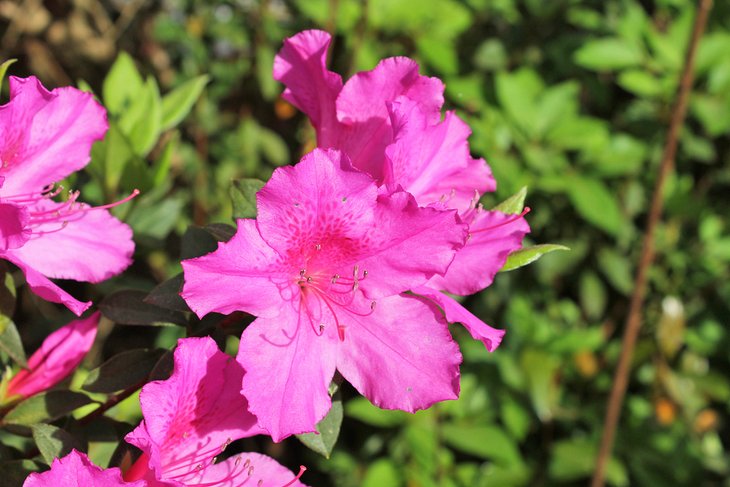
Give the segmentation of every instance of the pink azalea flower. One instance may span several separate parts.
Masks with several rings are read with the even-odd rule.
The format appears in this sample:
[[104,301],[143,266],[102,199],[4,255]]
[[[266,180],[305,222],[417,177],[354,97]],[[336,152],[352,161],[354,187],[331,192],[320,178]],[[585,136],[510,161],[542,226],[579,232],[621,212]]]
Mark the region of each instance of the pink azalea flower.
[[12,401],[19,398],[26,398],[48,389],[59,383],[71,373],[81,362],[86,354],[90,349],[96,336],[100,313],[96,312],[87,318],[73,321],[52,333],[45,339],[41,346],[28,360],[28,368],[21,370],[9,380],[5,393],[6,401]]
[[286,40],[274,63],[274,78],[283,82],[286,88],[282,96],[308,115],[317,133],[318,146],[339,148],[351,157],[356,167],[367,172],[391,192],[402,189],[411,193],[421,206],[434,205],[458,210],[462,221],[471,227],[468,242],[457,254],[445,276],[436,275],[427,284],[412,290],[435,301],[443,309],[448,321],[461,323],[492,352],[498,346],[505,332],[488,326],[441,290],[458,295],[468,295],[486,288],[504,264],[509,253],[521,247],[522,240],[529,228],[524,218],[485,211],[476,205],[481,193],[495,190],[496,184],[485,160],[471,158],[467,139],[472,131],[453,111],[446,112],[442,121],[440,110],[443,103],[443,85],[438,79],[419,76],[416,62],[406,58],[386,58],[371,71],[358,73],[343,85],[340,76],[326,69],[326,56],[331,37],[326,32],[310,30],[302,32]]
[[128,442],[142,449],[143,454],[124,475],[126,481],[144,480],[149,487],[206,485],[226,487],[250,486],[262,487],[303,486],[296,475],[270,458],[256,453],[242,453],[215,464],[216,457],[234,440],[263,433],[257,425],[256,418],[248,412],[246,399],[239,392],[244,370],[235,360],[219,350],[211,337],[180,339],[174,355],[175,368],[171,378],[146,384],[139,396],[144,419],[140,425],[125,438]]
[[105,209],[112,205],[93,208],[77,201],[78,192],[71,192],[66,202],[55,202],[52,198],[61,193],[61,188],[54,189],[53,184],[89,164],[91,143],[102,138],[108,127],[105,110],[89,95],[69,86],[47,91],[35,77],[25,78],[10,77],[10,102],[0,107],[0,258],[10,261],[22,270],[32,291],[42,298],[52,302],[61,303],[80,316],[91,304],[78,301],[53,283],[48,278],[72,279],[89,282],[99,282],[123,271],[130,263],[134,247],[130,228],[116,219]]
[[62,458],[54,459],[50,470],[42,473],[33,473],[28,476],[22,487],[146,487],[145,481],[134,482],[125,482],[122,478],[120,468],[103,469],[93,464],[86,455],[73,449],[68,455]]
[[296,166],[277,169],[257,196],[258,220],[238,220],[237,234],[211,254],[183,262],[185,278],[182,295],[199,317],[213,311],[224,313],[240,310],[259,316],[242,334],[238,359],[246,371],[242,389],[258,422],[277,441],[289,435],[312,431],[331,406],[328,388],[336,368],[354,387],[379,407],[412,411],[428,407],[436,401],[457,398],[460,354],[439,314],[426,300],[401,293],[425,283],[431,276],[444,273],[464,241],[466,228],[457,222],[455,212],[419,207],[411,195],[401,191],[381,195],[371,177],[353,169],[348,158],[335,151],[314,150]]

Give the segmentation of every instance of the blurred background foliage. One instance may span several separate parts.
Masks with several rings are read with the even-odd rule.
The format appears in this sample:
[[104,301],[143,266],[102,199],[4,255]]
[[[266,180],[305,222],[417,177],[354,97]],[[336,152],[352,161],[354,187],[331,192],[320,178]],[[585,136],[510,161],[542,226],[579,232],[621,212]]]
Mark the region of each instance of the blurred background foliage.
[[[105,294],[103,333],[95,349],[69,386],[103,401],[109,391],[83,387],[86,372],[129,348],[169,348],[184,334],[213,334],[228,351],[234,351],[245,316],[216,317],[186,326],[113,326],[114,321],[133,325],[179,323],[174,293],[180,258],[208,252],[230,229],[210,223],[232,223],[232,181],[243,177],[266,180],[276,166],[293,163],[314,146],[314,133],[302,115],[278,97],[281,87],[271,78],[272,59],[284,38],[306,28],[324,28],[335,35],[330,67],[346,76],[372,67],[384,56],[405,55],[419,60],[422,72],[445,80],[447,107],[454,109],[472,126],[471,152],[488,160],[499,184],[496,194],[483,197],[488,208],[527,185],[533,243],[558,242],[573,250],[549,255],[530,267],[499,275],[492,287],[468,300],[471,310],[490,323],[508,330],[502,346],[491,355],[457,326],[453,329],[464,354],[461,398],[413,415],[376,409],[346,385],[341,386],[344,409],[340,438],[328,460],[291,439],[277,445],[263,440],[245,440],[243,448],[257,447],[294,468],[301,462],[311,468],[303,480],[314,486],[497,486],[584,485],[592,472],[635,269],[647,211],[696,5],[690,0],[304,0],[160,1],[4,0],[0,2],[1,58],[19,58],[9,74],[36,74],[49,86],[77,83],[101,96],[113,122],[104,142],[95,146],[93,163],[73,182],[89,201],[113,200],[139,187],[144,194],[116,211],[134,227],[137,244],[136,264],[123,275],[95,288],[67,283],[74,294],[96,299]],[[695,83],[657,239],[657,252],[629,389],[607,478],[610,485],[730,485],[729,375],[730,251],[730,2],[717,1],[698,54]],[[36,348],[47,332],[70,319],[69,313],[41,302],[21,287],[13,316],[28,351]],[[140,419],[134,394],[111,411],[86,439],[92,459],[106,466],[120,436]],[[27,434],[0,433],[0,455],[15,462],[38,453]],[[115,311],[143,300],[162,306],[168,314],[116,318]],[[52,424],[70,431],[80,429],[71,416]],[[151,352],[145,364],[145,378],[159,356]]]

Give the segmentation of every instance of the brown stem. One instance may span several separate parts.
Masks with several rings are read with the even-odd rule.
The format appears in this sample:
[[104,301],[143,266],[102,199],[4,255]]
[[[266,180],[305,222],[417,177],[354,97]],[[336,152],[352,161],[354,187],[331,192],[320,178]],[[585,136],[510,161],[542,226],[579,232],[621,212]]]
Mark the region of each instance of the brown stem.
[[609,400],[598,457],[591,487],[603,487],[605,478],[606,468],[613,446],[614,438],[628,382],[632,355],[641,325],[642,311],[647,285],[647,275],[654,259],[654,234],[662,212],[664,187],[668,175],[673,168],[679,133],[686,114],[688,99],[693,81],[693,69],[696,51],[707,21],[713,0],[700,0],[695,20],[691,39],[688,47],[678,90],[675,106],[672,113],[668,134],[654,190],[649,214],[644,236],[640,260],[622,341],[622,350],[617,367]]
[[78,424],[85,425],[91,422],[119,403],[133,394],[139,389],[147,383],[145,381],[132,386],[117,394],[110,397],[97,408],[78,420]]

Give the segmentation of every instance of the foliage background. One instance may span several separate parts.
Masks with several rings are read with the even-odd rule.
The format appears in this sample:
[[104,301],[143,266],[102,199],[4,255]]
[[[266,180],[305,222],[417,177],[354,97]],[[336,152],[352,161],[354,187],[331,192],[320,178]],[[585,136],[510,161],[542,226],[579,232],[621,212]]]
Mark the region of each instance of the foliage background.
[[[314,146],[313,132],[302,115],[278,98],[281,88],[271,77],[272,60],[283,39],[305,28],[323,28],[335,34],[331,67],[346,76],[374,66],[384,56],[407,55],[420,61],[422,72],[445,80],[447,104],[472,126],[471,152],[488,159],[500,187],[483,201],[489,207],[527,185],[532,242],[558,242],[573,250],[549,255],[532,266],[499,275],[491,288],[467,301],[475,313],[509,332],[494,355],[454,326],[464,354],[461,398],[413,415],[378,410],[343,385],[344,418],[339,440],[329,460],[317,455],[292,438],[278,445],[260,439],[240,441],[240,449],[259,448],[295,469],[301,462],[310,468],[304,479],[309,485],[366,486],[491,486],[584,485],[593,467],[614,366],[621,351],[620,341],[647,211],[694,12],[691,0],[367,0],[106,1],[30,0],[20,3],[0,0],[0,58],[19,58],[9,74],[39,76],[47,86],[82,83],[103,99],[114,125],[105,142],[95,148],[93,164],[73,182],[89,201],[111,200],[138,186],[144,194],[117,213],[133,226],[138,247],[135,266],[119,277],[95,288],[67,283],[77,296],[107,297],[102,337],[68,387],[84,391],[87,372],[129,348],[170,349],[185,334],[212,334],[231,353],[246,316],[216,317],[203,324],[182,319],[183,326],[147,326],[177,320],[176,303],[165,303],[169,314],[130,318],[129,307],[160,283],[180,273],[179,259],[208,251],[226,227],[202,228],[211,223],[232,223],[231,181],[240,178],[267,178],[276,166],[292,163]],[[610,485],[730,485],[728,403],[729,399],[730,229],[730,3],[717,1],[699,51],[695,84],[660,227],[644,319],[608,479]],[[84,427],[77,421],[94,408],[89,405],[51,423],[77,436],[100,466],[124,460],[117,441],[141,417],[134,395]],[[71,319],[69,313],[41,302],[20,286],[15,306],[1,310],[16,322],[27,351],[35,349],[46,334]],[[27,430],[0,430],[0,469],[9,479],[44,462]],[[139,368],[146,379],[160,352],[152,352]],[[91,393],[101,403],[119,390]],[[171,100],[158,97],[188,82]],[[120,52],[129,53],[110,70]]]

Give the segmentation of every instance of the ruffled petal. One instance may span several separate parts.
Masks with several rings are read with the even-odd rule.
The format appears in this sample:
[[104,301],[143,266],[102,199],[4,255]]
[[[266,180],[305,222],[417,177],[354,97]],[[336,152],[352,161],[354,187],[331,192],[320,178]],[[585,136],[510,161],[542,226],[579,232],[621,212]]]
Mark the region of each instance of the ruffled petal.
[[373,70],[356,74],[345,84],[336,102],[337,117],[343,126],[339,132],[339,140],[330,145],[342,150],[350,157],[355,167],[368,173],[382,183],[384,154],[386,146],[394,140],[389,118],[387,104],[402,96],[410,99],[419,104],[431,123],[438,121],[443,100],[444,84],[438,79],[419,75],[417,62],[404,57],[383,59]]
[[139,447],[149,455],[150,468],[157,471],[157,479],[176,478],[182,474],[194,471],[198,464],[206,464],[223,451],[229,442],[264,432],[257,425],[255,417],[249,413],[247,401],[239,392],[244,370],[235,360],[219,350],[211,337],[180,339],[174,355],[175,367],[170,379],[152,382],[144,386],[140,395],[140,402],[145,421],[125,439]]
[[287,274],[281,274],[285,268],[279,255],[261,238],[254,220],[241,219],[237,221],[238,227],[237,232],[228,243],[220,243],[217,250],[208,255],[182,261],[185,280],[181,294],[193,311],[200,317],[212,311],[227,314],[239,310],[262,316],[276,316],[282,303],[292,291],[291,287],[294,283],[289,280]]
[[493,352],[500,344],[506,331],[493,328],[482,321],[470,312],[454,299],[443,293],[435,289],[425,286],[413,288],[413,292],[432,300],[441,307],[448,321],[461,323],[469,332],[473,338],[483,342],[488,351]]
[[97,312],[84,319],[73,321],[50,334],[44,341],[41,346],[28,360],[28,369],[22,369],[9,381],[6,395],[10,397],[17,395],[26,398],[48,389],[61,381],[73,371],[81,362],[93,344],[97,331],[97,327],[101,314]]
[[26,243],[31,235],[31,231],[28,227],[29,215],[25,208],[12,204],[0,203],[0,254],[4,251],[11,249],[17,249]]
[[337,335],[334,327],[327,327],[319,337],[309,320],[287,305],[278,319],[257,318],[242,334],[237,360],[245,370],[242,392],[249,402],[249,409],[258,419],[259,425],[267,430],[274,440],[278,442],[290,435],[315,431],[316,425],[329,411],[331,404],[328,388],[335,371]]
[[386,154],[389,165],[384,183],[393,188],[400,186],[412,194],[422,206],[438,201],[444,201],[448,207],[464,211],[476,196],[486,191],[494,191],[496,184],[484,159],[473,159],[470,155],[467,139],[471,133],[469,127],[452,112],[447,112],[444,120],[434,124],[429,123],[428,117],[419,104],[402,96],[396,102],[389,104],[389,111],[394,133],[394,142],[386,148]]
[[367,297],[373,299],[398,294],[423,283],[435,274],[443,274],[451,263],[457,250],[463,246],[467,235],[466,226],[457,222],[456,212],[452,210],[441,210],[434,208],[421,208],[409,193],[401,191],[388,195],[381,195],[378,199],[376,214],[377,225],[373,226],[366,238],[368,246],[359,263],[360,271],[367,271],[367,279],[360,285]]
[[295,480],[295,475],[288,469],[279,464],[276,460],[261,454],[248,452],[239,454],[229,458],[222,462],[208,466],[190,475],[180,479],[181,483],[188,485],[207,485],[219,487],[280,487],[284,486],[301,487],[307,487],[302,482]]
[[469,237],[465,246],[458,251],[454,260],[444,276],[436,275],[429,281],[429,287],[446,291],[458,295],[467,295],[479,292],[491,284],[495,276],[503,266],[509,254],[521,247],[523,238],[530,230],[529,226],[524,218],[493,211],[475,211],[469,226]]
[[[44,275],[54,278],[69,279],[94,283],[102,281],[120,273],[130,265],[134,247],[131,228],[113,216],[105,209],[81,209],[69,214],[67,218],[55,218],[51,221],[33,227],[33,237],[22,247],[16,250],[15,254],[25,262]],[[65,204],[43,199],[34,206],[32,212],[42,212],[50,214],[65,208]]]
[[282,48],[274,59],[273,77],[286,85],[282,97],[304,112],[309,118],[316,130],[320,146],[329,147],[333,145],[337,137],[337,121],[335,111],[335,101],[342,88],[342,80],[340,76],[326,68],[327,51],[332,38],[327,32],[316,30],[307,30],[285,40]]
[[355,388],[377,406],[386,409],[399,409],[411,412],[430,407],[434,402],[457,398],[459,391],[459,368],[462,358],[457,345],[453,340],[439,311],[432,305],[417,297],[404,295],[391,297],[379,300],[372,314],[364,317],[352,314],[343,314],[340,319],[348,323],[345,339],[341,342],[337,368]]
[[74,449],[67,456],[53,460],[50,470],[42,473],[33,473],[28,476],[22,487],[144,487],[148,486],[144,481],[126,482],[122,479],[121,471],[117,468],[103,469],[93,464],[86,455]]
[[16,255],[14,250],[3,253],[2,257],[19,267],[24,274],[28,285],[34,293],[43,299],[51,302],[64,304],[70,310],[78,316],[91,306],[91,302],[82,302],[74,298],[24,261],[20,256]]
[[93,95],[71,87],[58,88],[51,91],[46,90],[36,77],[24,78],[10,77],[10,101],[0,108],[0,173],[5,179],[0,195],[10,195],[40,191],[43,187],[60,180],[89,164],[92,143],[103,137],[108,127],[105,109],[93,99]]

